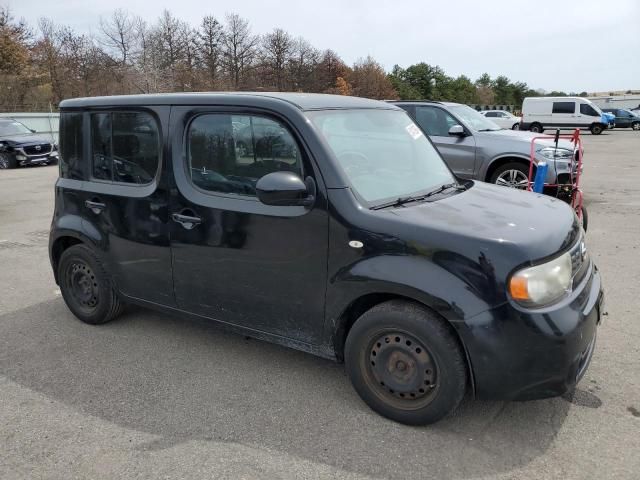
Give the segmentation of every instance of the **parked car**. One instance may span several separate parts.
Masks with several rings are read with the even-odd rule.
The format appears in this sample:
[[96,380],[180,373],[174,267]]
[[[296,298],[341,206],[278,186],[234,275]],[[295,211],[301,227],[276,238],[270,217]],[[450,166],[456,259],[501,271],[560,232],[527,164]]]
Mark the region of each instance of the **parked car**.
[[479,113],[488,118],[495,123],[500,127],[504,129],[518,130],[521,122],[521,117],[514,116],[513,114],[507,111],[501,110],[488,110],[484,111],[480,111]]
[[630,110],[626,109],[618,109],[612,108],[610,109],[603,109],[603,112],[613,114],[615,117],[615,126],[618,128],[631,128],[634,130],[640,130],[640,116],[636,114]]
[[56,164],[58,159],[57,145],[49,140],[37,135],[34,130],[30,129],[23,124],[15,120],[6,118],[0,119],[0,169],[8,169],[20,166],[39,164]]
[[[407,111],[424,132],[428,135],[454,173],[461,178],[479,180],[499,185],[522,189],[527,189],[530,163],[531,140],[538,135],[531,132],[504,130],[473,109],[465,105],[448,102],[403,101],[393,103]],[[570,163],[575,154],[575,147],[570,141],[560,140],[557,150],[552,139],[548,141],[535,141],[535,162],[546,161],[549,165],[546,182],[550,184],[569,184],[571,175]]]
[[[469,389],[477,398],[539,398],[563,394],[582,378],[593,354],[603,298],[600,276],[586,248],[583,233],[571,208],[557,199],[473,181],[458,182],[428,139],[404,111],[390,104],[359,98],[312,94],[261,93],[147,95],[66,100],[61,103],[61,178],[57,181],[49,247],[54,276],[69,309],[83,322],[99,325],[116,317],[127,302],[216,323],[238,332],[344,362],[356,391],[373,410],[402,423],[419,424],[434,422],[454,410]],[[255,123],[270,123],[290,148],[250,155],[237,149],[238,126]],[[146,172],[146,176],[116,175],[121,157]],[[123,136],[135,137],[148,134],[144,153]],[[256,145],[268,129],[253,129]]]
[[533,132],[540,133],[547,129],[573,129],[577,128],[590,130],[592,134],[597,135],[608,128],[609,122],[602,117],[603,112],[596,105],[586,98],[578,97],[528,97],[523,100],[521,129],[529,130]]

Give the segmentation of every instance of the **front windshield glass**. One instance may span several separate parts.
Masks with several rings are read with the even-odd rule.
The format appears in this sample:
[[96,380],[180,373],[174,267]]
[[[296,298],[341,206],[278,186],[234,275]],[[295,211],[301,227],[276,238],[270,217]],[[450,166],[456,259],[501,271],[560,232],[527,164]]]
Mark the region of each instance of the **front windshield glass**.
[[456,116],[470,129],[476,131],[489,131],[502,130],[499,126],[486,117],[482,115],[472,108],[465,105],[457,105],[448,107],[451,112]]
[[16,135],[31,134],[32,132],[25,126],[19,122],[15,121],[0,121],[0,137],[3,136]]
[[433,146],[405,112],[392,110],[361,109],[363,110],[336,110],[309,112],[308,116],[331,148],[337,160],[349,179],[353,187],[362,198],[371,203],[392,200],[397,198],[427,193],[445,184],[454,183],[455,179]]

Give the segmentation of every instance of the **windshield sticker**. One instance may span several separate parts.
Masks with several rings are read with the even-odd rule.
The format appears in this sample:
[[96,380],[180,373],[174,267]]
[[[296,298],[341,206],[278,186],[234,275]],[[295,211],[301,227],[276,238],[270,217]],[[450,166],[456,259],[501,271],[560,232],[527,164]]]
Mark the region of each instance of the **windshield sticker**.
[[413,122],[405,127],[407,131],[415,141],[417,139],[422,135],[422,132]]

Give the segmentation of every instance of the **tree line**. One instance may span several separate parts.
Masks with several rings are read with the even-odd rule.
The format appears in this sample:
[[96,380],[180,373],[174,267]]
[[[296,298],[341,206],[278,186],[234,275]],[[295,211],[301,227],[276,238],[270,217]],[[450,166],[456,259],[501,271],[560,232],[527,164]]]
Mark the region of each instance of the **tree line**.
[[405,69],[395,65],[390,74],[370,55],[348,66],[335,51],[318,49],[302,37],[295,37],[279,27],[263,35],[255,34],[248,21],[233,12],[222,19],[209,15],[204,16],[198,25],[191,25],[166,10],[152,23],[121,8],[99,19],[97,34],[83,34],[43,17],[35,27],[13,17],[8,7],[0,7],[0,108],[4,110],[41,110],[50,105],[55,108],[63,99],[84,96],[169,92],[238,90],[319,92],[383,99],[420,99],[446,100],[472,104],[520,104],[524,97],[539,94],[522,82],[512,82],[502,75],[493,79],[486,73],[474,81],[463,75],[453,79],[439,67],[420,62]]

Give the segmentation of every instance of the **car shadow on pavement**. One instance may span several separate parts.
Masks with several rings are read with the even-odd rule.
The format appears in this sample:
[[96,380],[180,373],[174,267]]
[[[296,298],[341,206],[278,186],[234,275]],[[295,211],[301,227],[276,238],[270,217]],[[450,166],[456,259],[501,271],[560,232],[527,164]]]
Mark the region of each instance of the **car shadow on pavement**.
[[191,440],[234,442],[281,452],[353,472],[385,478],[423,477],[427,471],[430,478],[467,478],[511,471],[527,464],[548,450],[566,417],[570,403],[561,399],[521,403],[465,401],[456,414],[430,427],[409,427],[384,419],[368,409],[352,389],[341,365],[293,350],[227,333],[215,327],[136,308],[129,309],[123,317],[107,325],[93,327],[77,321],[58,298],[0,316],[0,375],[80,411],[130,429],[157,435],[159,439],[143,446],[147,449],[163,449]]

